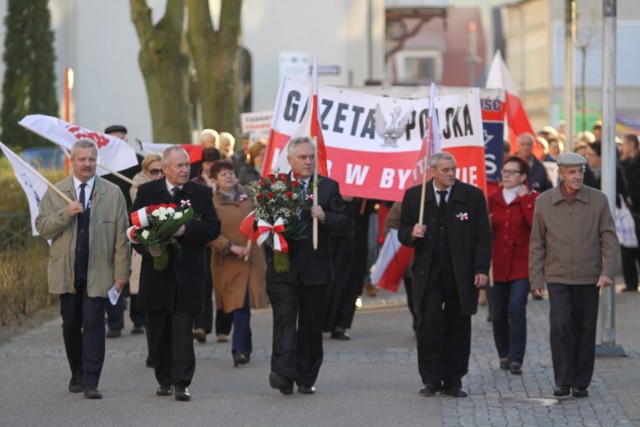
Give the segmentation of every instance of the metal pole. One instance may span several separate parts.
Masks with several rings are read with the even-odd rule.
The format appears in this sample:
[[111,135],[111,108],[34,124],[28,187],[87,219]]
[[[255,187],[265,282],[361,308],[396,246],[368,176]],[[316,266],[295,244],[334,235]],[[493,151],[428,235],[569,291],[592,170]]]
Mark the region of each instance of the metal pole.
[[566,140],[565,144],[567,151],[572,151],[574,144],[575,102],[575,76],[574,72],[575,64],[575,29],[576,13],[575,0],[565,0],[565,32],[564,55],[565,60],[564,87],[563,97],[564,103],[564,108],[565,130]]
[[[616,157],[615,136],[616,112],[616,0],[603,0],[603,40],[602,51],[603,62],[602,103],[602,190],[607,196],[612,214],[614,214],[616,200]],[[601,344],[596,351],[599,356],[625,356],[624,350],[615,344],[615,286],[603,289],[601,305]]]

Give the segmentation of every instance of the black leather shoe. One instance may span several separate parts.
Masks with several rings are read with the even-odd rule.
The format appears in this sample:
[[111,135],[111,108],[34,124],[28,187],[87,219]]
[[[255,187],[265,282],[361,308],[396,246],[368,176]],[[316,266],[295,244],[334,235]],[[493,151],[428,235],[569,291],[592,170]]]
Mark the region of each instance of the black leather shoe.
[[101,392],[97,390],[97,386],[86,386],[84,390],[84,398],[87,399],[102,399],[102,394]]
[[510,373],[514,375],[522,375],[522,368],[520,364],[516,362],[512,362],[509,366]]
[[572,393],[575,398],[581,398],[588,397],[589,395],[588,389],[585,387],[577,387],[573,389],[573,393]]
[[500,369],[507,370],[509,370],[509,366],[510,368],[508,361],[505,359],[501,359],[499,363]]
[[232,355],[234,363],[234,367],[238,367],[238,365],[248,364],[250,360],[250,356],[248,354],[238,351],[234,351],[236,352],[232,352]]
[[84,390],[84,386],[82,384],[82,377],[77,376],[73,375],[69,383],[69,387],[68,388],[70,393],[79,393],[83,391]]
[[175,389],[175,399],[179,401],[189,401],[191,397],[190,393],[187,387],[183,386],[177,386],[176,384]]
[[443,394],[453,397],[459,398],[466,397],[469,395],[459,387],[445,387],[447,388],[443,388],[442,393]]
[[157,388],[156,393],[156,395],[161,396],[169,396],[173,394],[173,386],[171,385],[161,385]]
[[442,390],[442,386],[439,384],[425,383],[421,389],[420,388],[419,394],[423,396],[434,396],[439,392]]
[[300,385],[298,385],[298,392],[304,394],[314,394],[316,390],[314,386]]
[[571,392],[570,387],[566,386],[559,386],[554,389],[554,394],[553,392],[554,397],[561,398],[559,399],[565,398],[570,396]]
[[284,395],[289,395],[293,394],[293,382],[287,378],[283,376],[273,373],[269,373],[269,382],[271,387],[280,391]]
[[141,325],[135,325],[131,332],[131,333],[135,335],[140,334],[144,334],[145,331],[143,326]]
[[332,339],[341,340],[350,340],[351,338],[349,334],[344,330],[337,330],[332,332],[331,333],[331,337]]
[[119,330],[109,330],[106,334],[106,338],[116,338],[121,337],[121,330],[117,329]]

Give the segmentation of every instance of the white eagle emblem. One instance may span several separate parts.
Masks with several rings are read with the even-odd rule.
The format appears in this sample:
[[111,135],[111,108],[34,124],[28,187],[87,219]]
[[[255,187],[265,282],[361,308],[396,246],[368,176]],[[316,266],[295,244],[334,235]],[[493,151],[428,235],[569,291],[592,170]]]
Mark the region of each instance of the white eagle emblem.
[[397,140],[405,133],[407,125],[411,119],[412,111],[410,111],[400,118],[403,109],[399,106],[396,106],[391,114],[391,121],[387,124],[384,114],[379,104],[377,104],[374,115],[376,134],[384,140],[383,147],[397,148]]

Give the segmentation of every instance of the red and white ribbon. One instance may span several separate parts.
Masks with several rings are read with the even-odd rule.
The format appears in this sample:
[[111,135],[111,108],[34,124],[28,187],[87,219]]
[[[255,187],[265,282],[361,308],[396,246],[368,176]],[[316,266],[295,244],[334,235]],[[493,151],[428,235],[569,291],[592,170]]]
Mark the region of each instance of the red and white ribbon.
[[135,226],[131,226],[126,230],[126,234],[128,239],[130,242],[135,244],[140,243],[135,237],[135,233],[140,227]]
[[142,228],[149,226],[148,218],[147,215],[146,208],[142,208],[132,213],[131,214],[131,221],[133,225]]
[[258,245],[262,245],[271,234],[273,234],[273,248],[275,251],[287,253],[288,251],[288,245],[283,235],[285,229],[284,220],[280,216],[273,225],[263,220],[259,220],[257,230],[255,234]]

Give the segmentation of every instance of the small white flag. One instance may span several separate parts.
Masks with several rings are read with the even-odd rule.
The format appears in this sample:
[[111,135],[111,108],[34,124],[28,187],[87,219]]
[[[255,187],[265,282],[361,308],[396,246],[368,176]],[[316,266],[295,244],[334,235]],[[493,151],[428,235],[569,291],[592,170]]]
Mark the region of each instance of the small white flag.
[[39,212],[39,204],[48,188],[48,181],[27,163],[0,141],[0,147],[8,159],[14,171],[15,175],[27,197],[29,205],[31,217],[32,232],[34,236],[39,235],[35,226],[35,219]]

